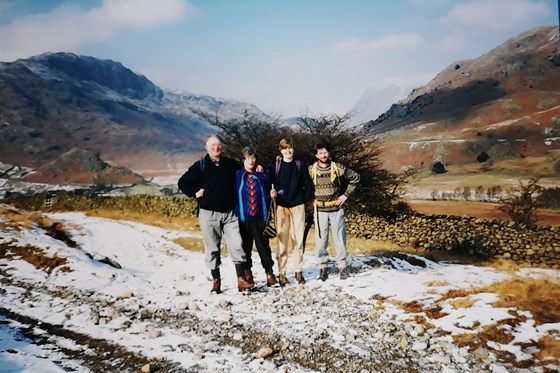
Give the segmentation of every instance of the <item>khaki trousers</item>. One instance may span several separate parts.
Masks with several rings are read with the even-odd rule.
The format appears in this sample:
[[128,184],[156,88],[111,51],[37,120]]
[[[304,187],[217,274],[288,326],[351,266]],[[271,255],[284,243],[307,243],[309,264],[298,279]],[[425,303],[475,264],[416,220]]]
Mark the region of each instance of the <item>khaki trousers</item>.
[[287,264],[289,252],[289,247],[291,243],[292,256],[295,272],[301,272],[303,265],[303,256],[305,220],[305,208],[304,203],[290,208],[279,206],[277,208],[277,219],[278,245],[277,258],[279,273],[285,275],[287,270]]

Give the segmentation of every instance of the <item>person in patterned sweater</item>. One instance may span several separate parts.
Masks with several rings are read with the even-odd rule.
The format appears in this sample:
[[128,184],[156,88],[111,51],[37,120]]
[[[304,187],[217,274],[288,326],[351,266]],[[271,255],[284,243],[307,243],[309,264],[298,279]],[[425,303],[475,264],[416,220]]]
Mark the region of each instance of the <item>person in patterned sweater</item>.
[[263,233],[266,225],[266,221],[271,200],[271,182],[268,174],[261,172],[259,173],[255,172],[256,166],[256,152],[253,147],[249,146],[242,149],[242,156],[243,168],[237,171],[236,178],[237,202],[235,212],[239,219],[239,226],[245,254],[247,262],[245,276],[249,281],[254,282],[252,271],[252,254],[253,244],[255,245],[266,274],[266,282],[267,286],[274,286],[278,284],[275,274],[273,272],[274,263],[269,242],[269,237]]
[[329,226],[332,232],[334,245],[336,253],[336,259],[341,279],[346,279],[350,276],[347,267],[347,255],[346,232],[343,206],[349,197],[354,191],[360,179],[360,175],[347,167],[330,159],[328,146],[319,142],[315,147],[316,162],[308,167],[315,191],[314,197],[315,231],[316,254],[320,272],[319,277],[324,282],[328,277],[328,242]]

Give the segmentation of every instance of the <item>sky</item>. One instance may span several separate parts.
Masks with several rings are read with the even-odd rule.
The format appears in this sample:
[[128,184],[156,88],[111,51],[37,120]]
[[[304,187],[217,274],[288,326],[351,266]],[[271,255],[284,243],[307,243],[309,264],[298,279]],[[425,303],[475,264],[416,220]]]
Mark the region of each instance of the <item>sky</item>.
[[267,113],[283,116],[349,113],[365,92],[395,85],[406,92],[429,81],[442,69],[456,61],[478,57],[510,38],[535,26],[558,24],[558,0],[548,0],[239,0],[0,0],[0,60],[6,62],[47,52],[68,52],[117,61],[165,89],[178,89],[198,94],[253,103]]
[[[63,223],[76,245],[72,246],[54,238],[43,229],[23,223],[7,228],[8,211],[24,217],[28,213],[0,203],[0,243],[6,251],[8,246],[34,247],[48,257],[65,259],[66,263],[49,272],[34,267],[20,257],[10,259],[0,258],[0,267],[4,273],[0,303],[0,308],[72,331],[111,342],[152,359],[164,358],[200,372],[312,372],[293,361],[285,361],[282,367],[271,366],[270,361],[242,351],[238,346],[225,345],[210,334],[191,333],[174,318],[196,317],[203,326],[233,321],[232,338],[241,342],[253,330],[273,331],[286,338],[299,338],[304,347],[309,340],[357,354],[372,354],[377,338],[402,346],[402,340],[392,342],[389,336],[375,331],[376,326],[394,323],[410,325],[408,345],[412,348],[426,349],[428,356],[422,370],[448,372],[481,371],[504,373],[510,371],[489,354],[481,369],[444,369],[437,361],[456,361],[459,367],[472,357],[467,350],[453,347],[451,335],[477,333],[515,314],[519,315],[520,323],[508,322],[503,326],[513,338],[489,343],[496,351],[510,351],[521,360],[531,359],[536,340],[544,336],[559,340],[560,323],[536,324],[529,312],[494,306],[498,296],[488,291],[457,298],[441,298],[451,290],[479,288],[505,279],[531,277],[558,280],[559,271],[535,268],[512,270],[434,262],[412,255],[426,266],[412,265],[403,259],[384,257],[385,265],[376,268],[367,264],[372,257],[356,253],[349,257],[349,263],[355,270],[347,281],[332,273],[326,282],[320,281],[311,250],[306,251],[303,272],[308,282],[304,285],[295,284],[292,272],[288,272],[289,285],[284,288],[275,287],[247,295],[240,294],[235,287],[235,270],[230,258],[224,258],[221,268],[223,294],[209,294],[210,278],[201,252],[186,250],[174,242],[178,238],[200,238],[199,231],[165,229],[134,222],[87,216],[81,213],[44,213],[50,221]],[[91,349],[61,334],[51,335],[47,343],[39,345],[21,334],[25,328],[40,335],[47,330],[39,324],[28,324],[0,314],[0,372],[58,373],[73,371],[81,373],[90,371],[75,357],[70,356],[63,350],[92,355]],[[424,315],[435,329],[425,333],[415,325],[416,314],[406,313],[397,303],[415,302],[426,309],[441,309],[441,316]],[[264,286],[265,274],[254,252],[254,272],[257,285]],[[423,335],[430,335],[428,344],[446,346],[444,353],[420,344]],[[140,318],[137,313],[143,310],[149,312],[166,312],[166,317]],[[529,366],[523,372],[542,372],[541,368]],[[107,264],[106,257],[121,265],[120,269]],[[551,362],[548,369],[555,372],[560,366]],[[365,326],[368,331],[364,335],[360,330]],[[290,257],[287,268],[293,268]]]

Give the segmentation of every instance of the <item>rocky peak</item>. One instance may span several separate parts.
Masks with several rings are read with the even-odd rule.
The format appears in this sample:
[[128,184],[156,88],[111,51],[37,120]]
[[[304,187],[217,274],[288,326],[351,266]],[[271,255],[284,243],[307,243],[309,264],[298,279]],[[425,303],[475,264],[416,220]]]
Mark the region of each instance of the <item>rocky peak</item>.
[[156,86],[144,76],[135,73],[118,62],[110,60],[103,60],[87,56],[80,56],[70,53],[58,52],[60,53],[47,53],[24,60],[17,61],[45,78],[58,79],[68,81],[85,82],[108,88],[122,95],[132,99],[160,99],[163,94],[162,90]]

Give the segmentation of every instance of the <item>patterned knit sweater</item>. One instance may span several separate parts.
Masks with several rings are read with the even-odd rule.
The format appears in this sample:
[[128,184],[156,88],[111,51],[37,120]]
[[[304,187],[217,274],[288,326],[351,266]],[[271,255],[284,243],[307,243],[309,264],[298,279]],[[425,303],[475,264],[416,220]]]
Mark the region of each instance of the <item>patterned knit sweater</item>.
[[332,206],[327,203],[336,200],[339,196],[344,194],[348,197],[353,193],[360,179],[360,175],[354,171],[338,163],[332,162],[326,167],[320,167],[317,162],[308,168],[315,187],[315,199],[318,204],[318,210],[323,211],[335,211],[341,208],[338,206]]

